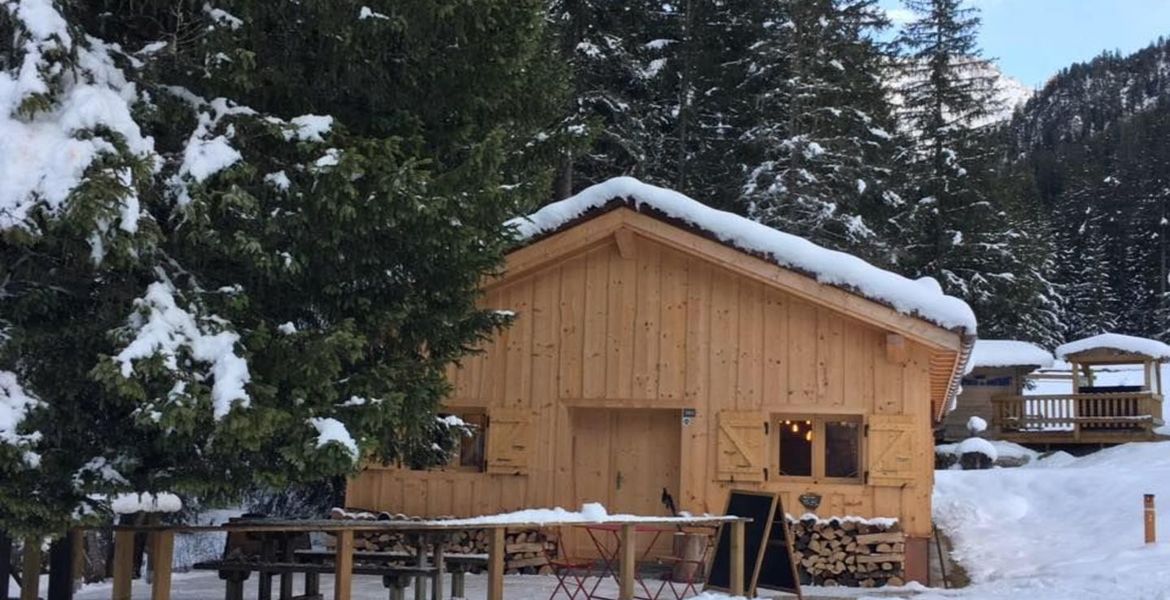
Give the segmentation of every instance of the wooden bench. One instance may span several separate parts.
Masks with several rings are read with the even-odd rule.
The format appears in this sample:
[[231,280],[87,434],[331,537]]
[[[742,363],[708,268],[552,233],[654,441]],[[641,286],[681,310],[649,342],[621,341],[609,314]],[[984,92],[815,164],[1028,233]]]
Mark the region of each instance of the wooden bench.
[[[331,574],[336,571],[333,565],[311,562],[258,562],[243,560],[217,560],[198,563],[192,568],[200,570],[214,570],[219,572],[221,578],[227,581],[225,600],[243,600],[243,584],[254,571],[262,574],[305,574],[305,593],[299,596],[285,596],[282,589],[282,600],[323,600],[320,590],[319,578],[322,573]],[[412,579],[435,577],[440,569],[432,566],[411,566],[356,564],[352,568],[352,575],[382,575],[384,585],[389,591],[389,600],[404,600],[406,588]]]
[[[465,598],[465,574],[471,571],[488,568],[488,554],[441,553],[444,570],[435,575],[439,576],[444,571],[451,572],[451,598]],[[398,563],[418,560],[418,554],[402,552],[362,551],[354,551],[353,556],[355,562],[376,563]],[[335,552],[328,550],[297,550],[294,555],[299,559],[317,562],[331,561],[335,556]],[[421,581],[416,589],[422,589]]]

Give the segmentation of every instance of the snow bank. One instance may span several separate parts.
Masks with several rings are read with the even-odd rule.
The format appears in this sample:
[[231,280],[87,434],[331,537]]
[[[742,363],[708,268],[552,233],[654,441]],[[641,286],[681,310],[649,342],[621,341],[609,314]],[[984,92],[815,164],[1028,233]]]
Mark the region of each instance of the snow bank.
[[[962,591],[962,597],[977,598],[999,597],[1038,600],[1108,598],[1162,598],[1170,587],[1170,544],[1143,545],[1142,494],[1153,493],[1162,498],[1170,498],[1170,443],[1135,443],[1108,449],[1080,459],[1063,458],[1064,466],[1051,465],[1047,468],[1006,469],[937,472],[933,500],[935,521],[955,542],[954,556],[966,569],[977,585]],[[1170,521],[1161,519],[1159,540],[1170,537]]]
[[976,368],[983,367],[987,368],[1002,367],[1029,366],[1044,368],[1051,367],[1054,361],[1053,355],[1039,346],[1027,342],[1010,340],[992,340],[978,339],[975,344],[968,368]]
[[[194,315],[177,305],[174,295],[175,291],[168,281],[150,284],[144,297],[134,301],[138,310],[129,318],[128,326],[135,336],[113,359],[121,365],[122,376],[128,378],[133,374],[135,361],[158,355],[162,357],[165,367],[172,371],[178,371],[181,350],[189,351],[194,360],[209,364],[213,378],[212,395],[214,418],[219,421],[236,405],[248,407],[251,401],[244,387],[251,380],[247,362],[234,352],[239,336],[231,331],[208,332],[197,323]],[[211,317],[207,320],[222,323],[222,319]]]
[[956,452],[960,455],[975,453],[981,454],[987,457],[989,461],[994,462],[998,459],[998,453],[994,445],[987,440],[975,437],[971,437],[959,443]]
[[570,198],[549,205],[528,216],[508,221],[524,241],[556,230],[591,211],[616,200],[631,202],[638,208],[646,207],[693,226],[734,247],[750,253],[765,255],[778,265],[812,275],[821,283],[845,289],[889,306],[902,313],[920,317],[945,328],[971,333],[976,332],[976,320],[970,307],[962,300],[942,294],[937,283],[916,281],[878,268],[854,256],[820,247],[802,238],[779,231],[734,214],[710,208],[680,193],[646,184],[629,177],[619,177],[593,186]]
[[154,494],[147,492],[141,493],[129,493],[116,495],[110,500],[111,510],[116,514],[130,514],[141,512],[174,513],[182,510],[182,503],[179,497],[174,494],[165,492]]
[[344,424],[335,418],[327,418],[315,417],[308,420],[309,424],[318,430],[318,435],[316,448],[320,448],[332,444],[337,444],[346,450],[353,460],[357,460],[360,455],[357,444]]
[[1065,359],[1069,355],[1095,349],[1110,349],[1128,353],[1136,354],[1160,360],[1170,360],[1170,346],[1157,340],[1112,333],[1105,333],[1064,344],[1056,349],[1056,356],[1061,359]]

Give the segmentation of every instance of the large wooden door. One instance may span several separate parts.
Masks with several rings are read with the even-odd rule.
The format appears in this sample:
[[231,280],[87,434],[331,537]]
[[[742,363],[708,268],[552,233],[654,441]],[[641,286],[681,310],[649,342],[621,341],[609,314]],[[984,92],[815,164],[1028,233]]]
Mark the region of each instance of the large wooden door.
[[[680,415],[677,410],[633,409],[579,409],[573,411],[573,455],[575,508],[586,502],[601,502],[611,514],[625,513],[642,515],[663,516],[670,514],[662,502],[663,490],[677,500],[679,487],[681,438]],[[657,549],[669,548],[669,536],[663,535]],[[577,551],[586,552],[591,549],[578,540]],[[645,539],[638,545],[643,548],[649,540]]]

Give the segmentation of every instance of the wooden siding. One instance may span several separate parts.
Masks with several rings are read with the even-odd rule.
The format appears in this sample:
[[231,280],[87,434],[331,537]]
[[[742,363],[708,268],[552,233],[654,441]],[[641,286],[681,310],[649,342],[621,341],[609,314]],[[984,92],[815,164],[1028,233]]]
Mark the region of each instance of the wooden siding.
[[[528,507],[553,506],[576,507],[582,499],[574,497],[573,412],[588,409],[695,409],[694,423],[681,427],[678,508],[698,514],[722,511],[730,488],[764,489],[780,492],[789,513],[806,512],[797,499],[802,493],[819,493],[823,498],[817,514],[899,517],[912,537],[930,533],[930,497],[933,479],[931,444],[931,367],[956,355],[908,339],[904,360],[892,361],[885,348],[889,331],[680,250],[635,235],[624,259],[612,235],[601,236],[566,257],[503,279],[487,289],[483,306],[516,311],[516,324],[449,374],[455,389],[450,406],[526,408],[533,411],[531,462],[527,476],[369,469],[350,483],[347,505],[421,515],[472,515]],[[757,411],[764,422],[771,415],[795,414],[909,415],[917,452],[912,485],[892,486],[794,481],[717,482],[715,449],[720,410]],[[593,220],[578,227],[591,236]],[[769,447],[769,461],[776,461],[776,448]]]

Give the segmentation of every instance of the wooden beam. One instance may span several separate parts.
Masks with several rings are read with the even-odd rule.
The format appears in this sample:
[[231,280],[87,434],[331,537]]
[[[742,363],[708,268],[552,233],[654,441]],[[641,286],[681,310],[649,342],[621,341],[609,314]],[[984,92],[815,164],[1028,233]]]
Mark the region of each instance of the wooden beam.
[[909,361],[909,345],[905,337],[899,334],[893,333],[886,334],[885,347],[887,360],[891,363],[904,366]]
[[131,600],[131,586],[134,563],[135,533],[131,531],[117,530],[114,535],[113,579],[112,600]]
[[173,561],[174,537],[174,532],[170,530],[160,530],[151,534],[151,556],[153,568],[153,577],[151,591],[151,600],[169,600],[171,593],[171,581]]
[[636,540],[635,525],[624,522],[621,526],[619,537],[619,600],[634,600],[634,590],[636,563]]
[[505,551],[505,528],[495,527],[489,530],[488,567],[488,581],[487,600],[504,600],[503,587]]
[[615,231],[614,236],[621,258],[628,260],[635,258],[636,254],[636,242],[634,234],[630,229],[624,228],[620,228]]
[[744,569],[745,565],[745,527],[743,521],[736,521],[731,523],[730,547],[731,559],[729,564],[730,568],[729,587],[730,595],[738,597],[745,595]]
[[354,530],[339,530],[336,536],[336,553],[334,579],[334,600],[351,600],[352,586],[354,539]]
[[41,538],[25,538],[23,546],[21,590],[20,600],[39,600],[39,585],[41,566]]

